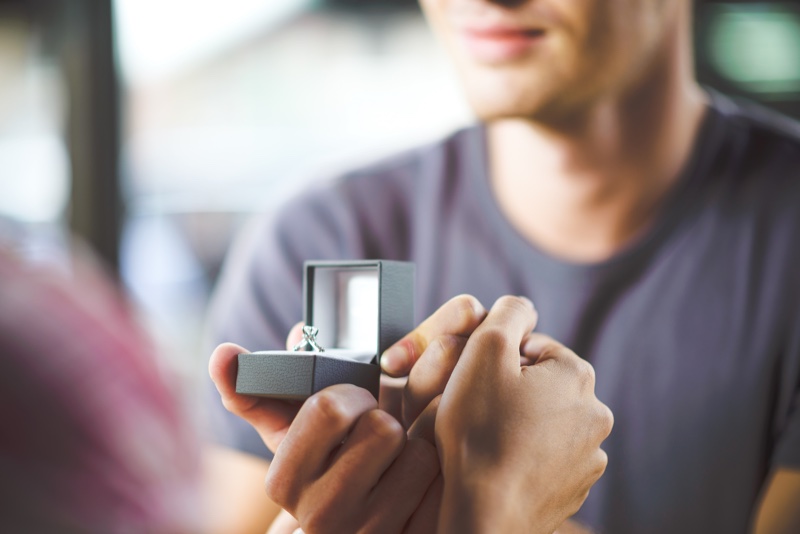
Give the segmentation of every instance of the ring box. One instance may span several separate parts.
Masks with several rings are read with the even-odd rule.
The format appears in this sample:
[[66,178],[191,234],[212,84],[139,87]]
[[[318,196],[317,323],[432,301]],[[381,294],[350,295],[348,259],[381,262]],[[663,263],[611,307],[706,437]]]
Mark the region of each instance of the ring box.
[[366,389],[378,399],[380,380],[379,356],[414,328],[414,283],[415,269],[413,263],[381,260],[356,261],[311,261],[304,264],[304,323],[320,329],[315,339],[324,351],[265,351],[238,354],[236,393],[283,399],[302,400],[331,385],[348,382]]

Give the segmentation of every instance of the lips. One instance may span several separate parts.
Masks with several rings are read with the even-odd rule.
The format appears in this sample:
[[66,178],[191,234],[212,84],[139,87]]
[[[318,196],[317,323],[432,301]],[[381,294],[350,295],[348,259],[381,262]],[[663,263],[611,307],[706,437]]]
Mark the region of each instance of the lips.
[[545,37],[546,33],[543,29],[533,28],[524,28],[498,25],[487,27],[468,27],[463,29],[460,34],[468,53],[477,61],[492,64],[513,61],[524,56]]

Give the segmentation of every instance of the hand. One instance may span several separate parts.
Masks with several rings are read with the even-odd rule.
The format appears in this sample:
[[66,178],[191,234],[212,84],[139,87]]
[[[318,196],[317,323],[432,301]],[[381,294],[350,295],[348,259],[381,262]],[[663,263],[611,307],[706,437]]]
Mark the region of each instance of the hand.
[[[608,457],[598,446],[610,433],[613,422],[611,411],[594,397],[594,369],[564,346],[541,334],[531,334],[537,318],[531,302],[522,298],[502,297],[467,342],[441,398],[435,429],[445,483],[439,532],[552,532],[581,507],[590,488],[604,472]],[[520,351],[533,365],[520,367]]]
[[[391,416],[378,408],[375,400],[366,390],[347,384],[333,386],[309,398],[302,406],[235,394],[235,354],[244,350],[234,345],[222,345],[213,354],[210,369],[226,407],[252,424],[275,454],[266,482],[267,496],[287,510],[283,515],[284,523],[273,525],[277,532],[282,532],[295,521],[308,532],[345,532],[366,530],[380,532],[435,532],[442,490],[442,480],[439,474],[439,461],[434,445],[435,406],[420,416],[408,432]],[[302,322],[293,327],[287,339],[287,347],[294,346],[302,336]]]
[[377,403],[368,391],[349,384],[334,385],[312,396],[303,404],[236,394],[235,389],[237,354],[246,350],[234,344],[222,344],[213,352],[209,365],[209,371],[227,409],[252,424],[265,442],[275,453],[265,484],[268,496],[295,517],[306,532],[353,532],[365,530],[379,532],[435,532],[442,489],[438,458],[434,444],[435,404],[407,432],[393,417],[377,408]]
[[[451,299],[416,328],[392,346],[382,355],[381,364],[384,371],[395,377],[408,376],[407,381],[391,383],[392,378],[382,379],[381,402],[389,407],[406,428],[410,427],[419,415],[443,392],[467,339],[486,317],[486,310],[474,296],[460,295]],[[395,385],[395,389],[389,388],[390,384]]]
[[349,384],[339,384],[325,389],[309,398],[301,408],[278,449],[267,476],[266,487],[268,496],[294,516],[306,532],[434,532],[442,484],[439,477],[438,458],[434,445],[428,439],[433,439],[433,416],[424,413],[408,433],[392,416],[378,409],[376,400],[365,390]]
[[[381,376],[379,407],[394,416],[408,429],[417,417],[444,389],[460,353],[468,338],[486,316],[486,310],[474,296],[460,295],[449,300],[416,328],[385,351],[381,358],[381,365],[384,372]],[[287,347],[292,347],[301,340],[303,323],[294,324],[287,339]]]
[[288,401],[237,394],[235,388],[238,365],[238,354],[249,352],[245,349],[232,343],[226,343],[218,346],[213,352],[209,362],[209,373],[221,397],[222,402],[227,410],[244,419],[255,428],[268,448],[274,452],[286,434],[292,421],[300,408],[301,403],[294,401]]

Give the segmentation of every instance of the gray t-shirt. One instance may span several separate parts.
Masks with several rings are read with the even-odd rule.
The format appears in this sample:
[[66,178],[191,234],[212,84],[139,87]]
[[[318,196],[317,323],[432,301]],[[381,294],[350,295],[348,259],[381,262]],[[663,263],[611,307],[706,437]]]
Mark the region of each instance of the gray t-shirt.
[[[596,529],[609,533],[745,532],[767,472],[776,467],[800,468],[800,126],[751,104],[740,104],[711,92],[711,106],[691,158],[673,192],[644,236],[609,260],[593,264],[578,264],[552,258],[518,234],[499,209],[488,183],[484,128],[477,126],[458,132],[445,140],[364,169],[303,194],[231,253],[212,315],[214,341],[234,341],[252,350],[282,348],[289,328],[301,318],[301,280],[303,260],[377,258],[415,261],[417,268],[417,318],[421,320],[455,294],[472,293],[488,307],[503,294],[528,295],[541,314],[537,330],[560,340],[596,367],[598,397],[614,411],[616,424],[604,447],[610,457],[607,472],[593,490],[577,517]],[[268,453],[255,432],[217,404],[217,436],[223,443],[267,457]]]

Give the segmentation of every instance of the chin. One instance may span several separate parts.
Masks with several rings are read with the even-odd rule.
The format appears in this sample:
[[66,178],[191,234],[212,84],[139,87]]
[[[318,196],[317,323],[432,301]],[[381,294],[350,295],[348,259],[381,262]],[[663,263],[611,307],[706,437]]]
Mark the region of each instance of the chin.
[[517,118],[534,119],[545,118],[556,109],[560,108],[571,93],[570,84],[553,72],[544,73],[534,72],[494,71],[465,69],[461,71],[462,84],[466,91],[467,100],[476,116],[483,121]]
[[467,94],[468,101],[475,115],[483,122],[505,119],[531,119],[544,118],[547,114],[551,100],[533,90],[528,92],[506,92],[498,91]]

